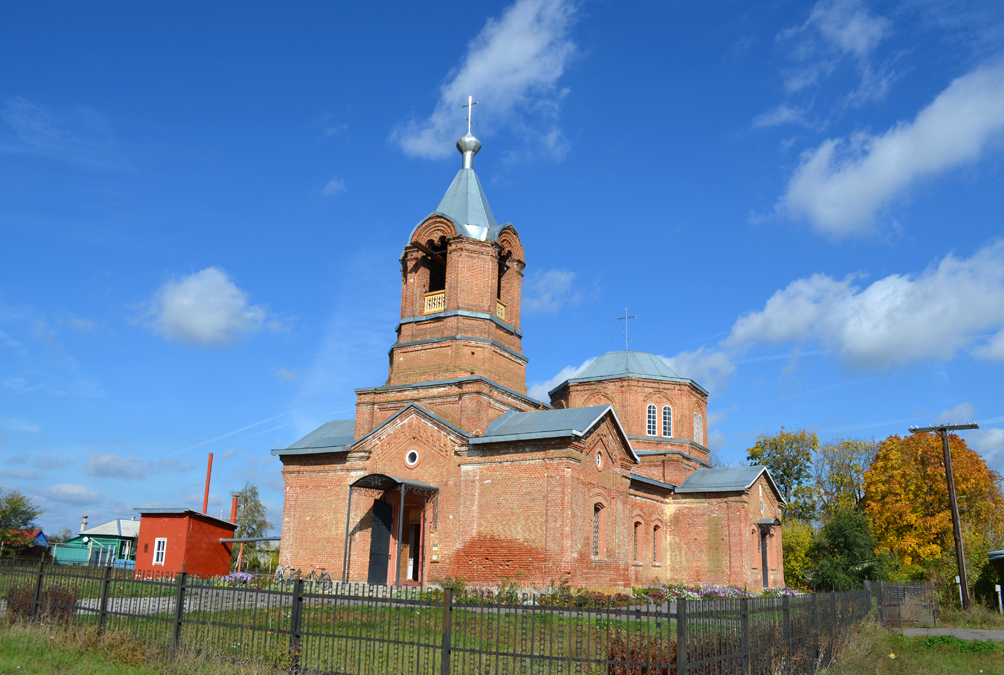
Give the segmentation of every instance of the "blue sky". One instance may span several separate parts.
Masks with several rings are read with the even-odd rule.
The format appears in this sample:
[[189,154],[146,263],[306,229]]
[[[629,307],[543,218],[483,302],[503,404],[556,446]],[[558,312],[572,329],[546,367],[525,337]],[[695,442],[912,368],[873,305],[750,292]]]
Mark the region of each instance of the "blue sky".
[[475,163],[498,221],[515,223],[527,250],[523,327],[531,391],[539,394],[595,356],[624,347],[617,316],[630,309],[632,347],[658,354],[711,390],[709,440],[724,461],[739,462],[759,433],[803,426],[828,439],[882,437],[937,420],[977,420],[983,428],[964,437],[998,470],[1004,470],[1004,189],[1004,5],[995,1],[645,2],[518,0],[514,3],[307,3],[283,4],[5,3],[0,9],[0,485],[28,492],[48,510],[40,521],[49,531],[122,516],[141,504],[200,507],[207,452],[215,452],[212,509],[227,509],[228,493],[254,480],[278,523],[282,501],[280,464],[268,451],[288,444],[326,420],[352,417],[355,388],[383,384],[399,306],[399,257],[411,228],[435,208],[461,163],[453,144],[466,129],[462,104],[475,96],[474,131],[484,145]]

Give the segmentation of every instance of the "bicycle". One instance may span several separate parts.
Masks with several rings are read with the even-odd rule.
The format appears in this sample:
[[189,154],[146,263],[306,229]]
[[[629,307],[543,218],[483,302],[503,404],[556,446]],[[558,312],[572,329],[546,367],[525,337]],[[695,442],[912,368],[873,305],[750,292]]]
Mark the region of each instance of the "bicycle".
[[323,567],[315,567],[304,580],[319,586],[322,592],[326,592],[331,589],[333,584],[331,575],[327,573]]
[[299,569],[295,569],[291,566],[285,566],[279,565],[273,577],[273,582],[285,583],[294,581],[300,578],[301,573]]

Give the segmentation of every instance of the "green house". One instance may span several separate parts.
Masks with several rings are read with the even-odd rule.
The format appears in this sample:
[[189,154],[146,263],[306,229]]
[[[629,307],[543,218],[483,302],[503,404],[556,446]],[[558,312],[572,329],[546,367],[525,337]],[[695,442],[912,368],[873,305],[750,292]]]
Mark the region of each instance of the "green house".
[[117,519],[100,525],[82,530],[74,537],[61,544],[54,545],[52,551],[53,559],[60,564],[95,565],[102,566],[110,565],[131,567],[135,560],[136,541],[139,533],[139,521],[122,519]]

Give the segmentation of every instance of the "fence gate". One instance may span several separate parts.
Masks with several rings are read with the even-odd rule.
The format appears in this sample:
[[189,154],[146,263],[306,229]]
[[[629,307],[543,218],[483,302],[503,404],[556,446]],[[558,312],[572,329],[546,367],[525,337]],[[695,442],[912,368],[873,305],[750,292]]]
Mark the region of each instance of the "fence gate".
[[881,624],[886,627],[901,629],[904,624],[936,624],[936,602],[933,584],[904,584],[885,582],[876,582],[878,617]]

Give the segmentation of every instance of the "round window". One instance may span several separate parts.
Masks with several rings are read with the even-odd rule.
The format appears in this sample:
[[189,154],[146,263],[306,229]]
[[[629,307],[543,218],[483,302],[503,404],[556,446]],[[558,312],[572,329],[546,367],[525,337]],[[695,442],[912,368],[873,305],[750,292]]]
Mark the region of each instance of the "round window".
[[596,454],[596,463],[597,469],[603,468],[602,467],[602,454],[598,451]]
[[407,466],[411,467],[415,466],[419,460],[419,453],[415,450],[411,450],[406,453],[405,459]]

